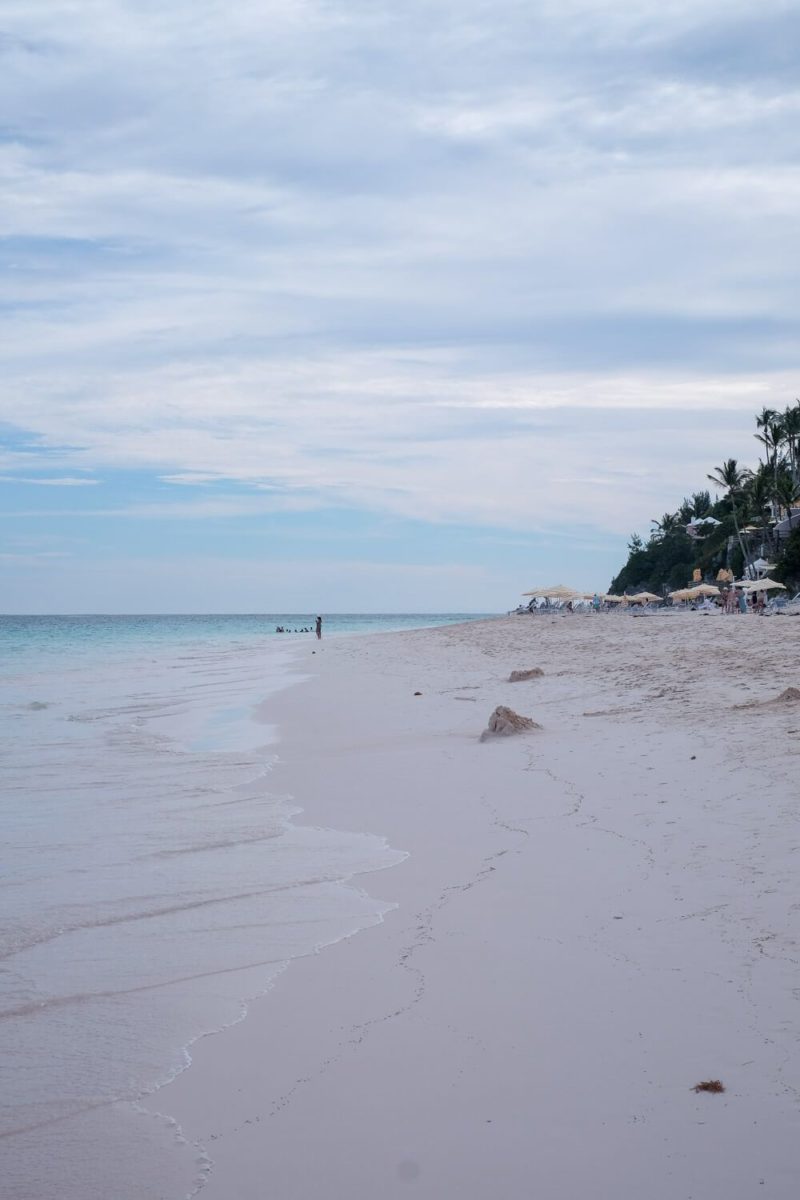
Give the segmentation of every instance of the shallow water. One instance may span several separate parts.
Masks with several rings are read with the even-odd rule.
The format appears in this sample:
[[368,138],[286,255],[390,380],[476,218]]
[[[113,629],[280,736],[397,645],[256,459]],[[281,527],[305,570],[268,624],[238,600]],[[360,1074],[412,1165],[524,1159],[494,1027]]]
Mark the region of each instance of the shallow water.
[[284,641],[273,634],[275,618],[170,618],[0,618],[3,655],[0,696],[4,849],[0,876],[0,1057],[4,1065],[3,1103],[0,1107],[0,1171],[4,1195],[19,1200],[127,1200],[186,1196],[202,1182],[204,1158],[159,1111],[158,1087],[187,1065],[193,1039],[242,1018],[247,999],[263,992],[290,960],[380,921],[387,907],[348,881],[355,875],[394,864],[404,856],[379,838],[294,825],[292,800],[269,791],[275,748],[271,729],[252,718],[254,704],[293,680]]

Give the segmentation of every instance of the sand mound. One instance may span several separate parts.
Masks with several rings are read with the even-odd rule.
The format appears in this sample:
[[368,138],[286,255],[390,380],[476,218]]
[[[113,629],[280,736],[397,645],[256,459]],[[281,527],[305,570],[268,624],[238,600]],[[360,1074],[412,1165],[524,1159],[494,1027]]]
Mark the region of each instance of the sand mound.
[[542,669],[538,667],[526,670],[513,670],[509,677],[509,682],[517,682],[529,680],[535,678],[541,677],[545,674]]
[[543,728],[529,717],[522,716],[505,706],[498,706],[490,717],[487,729],[481,735],[481,742],[495,737],[508,736]]

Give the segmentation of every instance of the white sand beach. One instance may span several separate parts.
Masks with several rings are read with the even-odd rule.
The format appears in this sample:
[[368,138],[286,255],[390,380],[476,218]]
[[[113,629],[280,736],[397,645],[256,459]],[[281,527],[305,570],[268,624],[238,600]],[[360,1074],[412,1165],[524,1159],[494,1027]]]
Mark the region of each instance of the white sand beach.
[[[297,822],[379,834],[409,855],[401,864],[354,881],[371,895],[395,905],[380,924],[290,966],[240,1024],[193,1046],[193,1066],[159,1094],[159,1104],[212,1161],[201,1190],[204,1200],[487,1200],[626,1200],[794,1200],[800,1189],[800,899],[800,701],[775,699],[800,683],[800,619],[669,614],[510,617],[432,630],[334,640],[297,647],[297,665],[312,677],[264,703],[263,718],[280,729],[279,760],[269,787],[292,795],[303,811]],[[543,727],[514,737],[479,741],[492,710],[502,703]],[[535,667],[543,677],[510,684],[509,672]],[[720,1079],[722,1094],[695,1093],[696,1083]]]

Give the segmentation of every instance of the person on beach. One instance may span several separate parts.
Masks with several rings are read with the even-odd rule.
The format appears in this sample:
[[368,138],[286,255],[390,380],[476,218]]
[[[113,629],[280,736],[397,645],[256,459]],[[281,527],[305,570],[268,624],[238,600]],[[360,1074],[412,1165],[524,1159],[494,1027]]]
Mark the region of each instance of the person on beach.
[[315,630],[317,639],[321,639],[322,635],[322,617],[317,615],[315,623]]

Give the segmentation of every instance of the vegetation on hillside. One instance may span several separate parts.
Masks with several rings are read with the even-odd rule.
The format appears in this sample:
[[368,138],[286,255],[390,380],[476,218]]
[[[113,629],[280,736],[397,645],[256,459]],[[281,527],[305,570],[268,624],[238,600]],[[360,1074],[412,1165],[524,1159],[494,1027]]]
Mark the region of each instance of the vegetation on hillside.
[[[628,561],[612,581],[610,591],[617,593],[645,590],[663,593],[686,586],[698,568],[704,578],[713,580],[721,568],[732,570],[737,578],[756,559],[763,557],[776,564],[770,575],[792,587],[800,587],[800,514],[791,511],[800,505],[800,399],[780,413],[765,407],[756,418],[756,438],[762,448],[757,467],[752,470],[729,458],[706,477],[720,497],[712,503],[710,490],[700,491],[683,500],[677,510],[651,522],[653,528],[646,542],[637,534],[630,536]],[[691,537],[686,527],[701,518],[714,519],[693,528]]]

